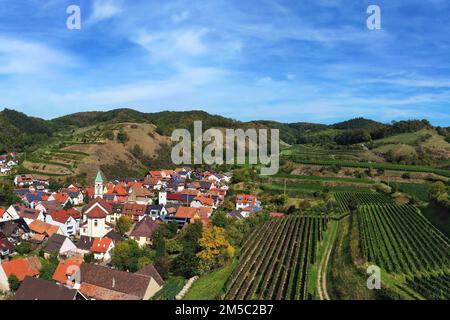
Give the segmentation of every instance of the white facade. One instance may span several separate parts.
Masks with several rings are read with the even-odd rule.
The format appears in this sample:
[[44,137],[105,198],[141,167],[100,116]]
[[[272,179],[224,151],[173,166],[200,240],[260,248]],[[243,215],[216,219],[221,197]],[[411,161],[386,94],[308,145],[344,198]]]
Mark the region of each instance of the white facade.
[[69,217],[67,221],[64,223],[59,222],[53,219],[51,215],[46,215],[45,220],[45,222],[59,227],[63,234],[66,236],[76,235],[79,227],[79,223],[72,217]]

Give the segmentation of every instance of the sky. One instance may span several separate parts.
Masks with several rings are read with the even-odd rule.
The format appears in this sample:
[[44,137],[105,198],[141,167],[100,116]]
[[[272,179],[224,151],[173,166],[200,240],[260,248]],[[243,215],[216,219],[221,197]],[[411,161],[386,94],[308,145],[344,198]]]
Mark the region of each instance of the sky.
[[[0,108],[12,108],[30,115],[48,119],[75,112],[105,110],[127,107],[146,112],[169,110],[202,110],[240,120],[273,120],[287,122],[307,122],[332,123],[356,117],[365,117],[384,122],[407,119],[429,119],[434,125],[450,126],[450,0],[370,0],[238,0],[179,1],[119,0],[0,0]],[[381,10],[381,30],[371,30],[366,26],[368,5],[378,5]],[[70,30],[65,26],[69,15],[66,11],[69,5],[79,5],[81,12],[81,30]]]

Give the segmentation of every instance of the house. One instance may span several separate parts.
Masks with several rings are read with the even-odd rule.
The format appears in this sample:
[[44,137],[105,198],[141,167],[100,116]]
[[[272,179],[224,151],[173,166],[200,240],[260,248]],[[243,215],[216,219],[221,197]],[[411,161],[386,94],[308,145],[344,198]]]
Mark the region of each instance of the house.
[[213,199],[200,196],[198,196],[193,199],[190,205],[192,207],[209,207],[216,208],[216,205]]
[[153,193],[146,188],[141,186],[134,186],[129,189],[129,195],[127,201],[130,202],[138,204],[145,205],[150,204],[152,201],[152,197]]
[[148,189],[159,190],[163,187],[162,179],[157,178],[153,178],[149,177],[151,178],[146,178],[143,183],[143,186]]
[[58,193],[54,193],[49,196],[48,200],[51,201],[56,201],[63,207],[64,207],[69,204],[73,204],[73,200],[69,196],[67,193],[59,192]]
[[170,179],[168,183],[168,187],[174,191],[177,192],[183,191],[185,187],[185,180],[179,176],[177,175],[173,175]]
[[63,256],[68,254],[72,252],[76,252],[77,247],[75,245],[69,238],[63,235],[58,234],[54,233],[49,239],[44,248],[44,254],[47,259],[52,253],[56,253],[60,256]]
[[55,211],[62,210],[63,208],[59,202],[55,200],[50,201],[46,200],[48,201],[42,201],[38,204],[35,206],[35,210],[37,210],[43,212],[45,215],[45,213]]
[[241,210],[234,210],[230,212],[229,211],[228,216],[231,218],[239,220],[241,220],[247,218],[243,215]]
[[134,240],[142,247],[152,244],[152,238],[154,233],[158,230],[160,226],[158,222],[153,220],[150,216],[146,216],[136,224],[130,234],[130,238]]
[[33,235],[30,241],[34,243],[41,243],[48,237],[50,237],[54,235],[54,234],[58,234],[62,235],[63,234],[61,230],[60,230],[58,226],[52,225],[39,220],[36,220],[29,224],[29,228]]
[[91,252],[92,245],[94,240],[94,238],[86,236],[81,236],[77,243],[76,242],[77,252],[83,255]]
[[180,218],[185,218],[187,219],[189,223],[195,223],[196,220],[201,220],[204,225],[209,225],[212,223],[209,219],[212,213],[212,208],[210,207],[197,207],[199,208],[191,207],[179,207],[175,215],[175,217]]
[[34,209],[36,205],[43,201],[44,201],[49,198],[48,197],[46,193],[42,192],[37,192],[33,191],[35,192],[28,192],[22,199],[27,206]]
[[28,225],[32,222],[36,220],[44,221],[45,219],[43,213],[40,211],[36,210],[26,207],[21,204],[14,204],[7,208],[8,215],[9,214],[14,217],[18,217],[23,218]]
[[7,166],[1,166],[0,169],[0,173],[5,174],[9,174],[7,173],[11,172],[11,168]]
[[64,285],[68,284],[72,285],[75,284],[71,282],[71,277],[79,271],[80,266],[83,261],[83,256],[77,256],[66,259],[60,260],[60,261],[52,277],[53,280],[59,283]]
[[123,205],[122,211],[122,215],[123,215],[131,219],[131,221],[136,222],[140,221],[144,217],[146,210],[146,205],[138,204],[127,203]]
[[9,287],[8,278],[13,274],[20,280],[18,281],[23,281],[27,275],[28,276],[33,277],[39,275],[39,271],[42,266],[40,261],[38,257],[34,255],[27,258],[20,258],[8,261],[0,264],[0,290],[9,291]]
[[110,260],[111,258],[110,251],[114,248],[114,244],[112,239],[105,237],[101,238],[94,238],[94,240],[91,247],[91,252],[94,253],[94,256],[96,260]]
[[146,177],[147,178],[157,178],[162,180],[163,179],[163,175],[162,175],[161,171],[149,171]]
[[110,232],[105,235],[105,237],[111,239],[113,242],[115,244],[119,242],[124,240],[123,236],[119,233],[114,230],[111,230]]
[[98,197],[88,203],[83,209],[82,214],[82,221],[80,224],[80,236],[97,237],[103,237],[115,227],[110,221],[112,214],[112,206],[100,197]]
[[27,240],[30,236],[30,231],[29,227],[23,219],[19,218],[19,219],[8,221],[0,222],[0,233],[6,238],[14,244],[20,243],[23,240]]
[[249,207],[256,211],[260,210],[261,205],[260,201],[257,200],[257,196],[254,194],[237,194],[235,202],[236,206],[236,210],[245,209],[243,208]]
[[168,214],[167,210],[166,209],[163,205],[157,205],[153,204],[155,205],[148,205],[146,208],[145,215],[150,217],[154,219],[152,220],[155,220],[159,218]]
[[19,175],[16,175],[14,179],[14,184],[19,187],[28,186],[32,184],[34,180],[33,176],[30,174],[23,174]]
[[81,284],[74,287],[80,291],[85,296],[90,299],[101,300],[148,300],[158,291],[162,288],[162,284],[159,278],[148,273],[143,274],[133,273],[110,269],[104,266],[82,263],[80,267]]
[[79,294],[77,290],[68,288],[66,286],[60,285],[50,281],[34,278],[27,275],[24,280],[15,294],[13,299],[17,300],[78,300],[83,299],[83,297]]
[[179,193],[168,193],[166,197],[166,200],[168,204],[173,204],[182,205],[184,202],[184,197]]
[[10,213],[11,212],[8,212],[6,208],[0,208],[0,222],[9,221],[14,220],[20,218],[18,214],[14,211]]
[[80,214],[77,210],[72,208],[68,210],[60,210],[51,212],[47,214],[45,218],[45,222],[59,227],[63,234],[66,236],[76,235],[79,226],[79,222],[74,218],[74,216],[79,218]]
[[2,237],[0,234],[0,258],[3,258],[8,256],[14,252],[14,246],[6,237]]
[[61,192],[67,194],[68,196],[71,200],[74,206],[78,206],[82,205],[84,200],[84,196],[82,192],[83,191],[78,188],[73,186],[62,190],[61,191]]

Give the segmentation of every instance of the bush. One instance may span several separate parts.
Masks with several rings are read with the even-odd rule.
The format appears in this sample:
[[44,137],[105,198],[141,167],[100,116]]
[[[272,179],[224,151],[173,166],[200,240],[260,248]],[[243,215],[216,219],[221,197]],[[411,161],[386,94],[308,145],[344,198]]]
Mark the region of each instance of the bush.
[[18,278],[15,274],[11,274],[8,279],[8,281],[9,287],[11,292],[16,292],[20,286],[21,283]]
[[31,243],[25,242],[23,242],[21,243],[15,247],[16,252],[17,252],[22,255],[30,253],[32,249],[32,247]]
[[117,134],[117,139],[120,143],[124,144],[129,139],[127,133],[122,130]]

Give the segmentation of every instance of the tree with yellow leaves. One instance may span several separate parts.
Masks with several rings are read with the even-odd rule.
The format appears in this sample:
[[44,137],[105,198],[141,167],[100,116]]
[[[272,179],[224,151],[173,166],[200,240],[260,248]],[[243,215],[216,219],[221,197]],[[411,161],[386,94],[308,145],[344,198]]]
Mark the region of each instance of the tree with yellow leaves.
[[220,227],[212,226],[213,227],[204,228],[202,235],[198,242],[202,250],[197,253],[197,257],[199,258],[199,269],[200,273],[206,273],[216,268],[223,266],[228,260],[234,256],[235,251],[234,247],[230,244],[226,238],[226,234],[224,229]]

